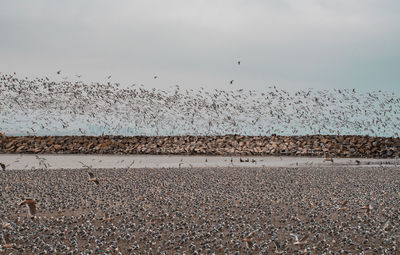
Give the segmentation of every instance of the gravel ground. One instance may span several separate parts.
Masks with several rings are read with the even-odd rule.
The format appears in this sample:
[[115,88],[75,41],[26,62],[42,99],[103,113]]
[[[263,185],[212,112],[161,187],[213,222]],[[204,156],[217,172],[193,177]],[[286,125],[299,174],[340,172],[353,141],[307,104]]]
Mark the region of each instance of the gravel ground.
[[[0,253],[11,254],[317,254],[399,254],[400,232],[400,169],[396,167],[326,167],[275,168],[258,167],[248,168],[239,167],[223,168],[107,169],[16,170],[0,172],[0,209],[2,246]],[[28,217],[25,206],[18,206],[27,196],[36,200],[37,212],[34,218]],[[89,181],[89,170],[100,183]]]

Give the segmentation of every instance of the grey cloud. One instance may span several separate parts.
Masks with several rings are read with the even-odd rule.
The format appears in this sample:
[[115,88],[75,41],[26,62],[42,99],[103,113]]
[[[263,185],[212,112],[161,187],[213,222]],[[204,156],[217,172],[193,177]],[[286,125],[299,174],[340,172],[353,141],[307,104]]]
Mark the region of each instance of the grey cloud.
[[[400,5],[399,1],[342,0],[318,1],[314,0],[258,1],[235,1],[227,0],[215,1],[152,0],[142,1],[3,1],[0,13],[0,33],[8,35],[0,40],[0,54],[7,60],[0,63],[0,71],[13,71],[34,76],[49,75],[60,67],[67,74],[81,73],[89,80],[101,80],[111,72],[114,80],[126,83],[143,83],[148,86],[165,87],[179,84],[189,87],[230,88],[227,81],[235,78],[235,86],[258,89],[268,84],[275,84],[287,89],[312,87],[319,88],[345,87],[363,89],[379,88],[400,92],[400,76],[397,71],[400,64],[400,20],[398,16]],[[152,78],[156,72],[161,78],[155,82]],[[242,65],[239,69],[235,64],[238,59],[242,60]]]

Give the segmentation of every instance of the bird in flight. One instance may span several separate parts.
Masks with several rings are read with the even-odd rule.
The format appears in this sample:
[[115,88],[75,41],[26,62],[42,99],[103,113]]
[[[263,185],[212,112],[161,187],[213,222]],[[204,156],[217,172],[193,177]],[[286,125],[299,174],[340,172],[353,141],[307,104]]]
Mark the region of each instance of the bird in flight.
[[250,233],[249,235],[243,239],[241,240],[245,242],[246,242],[249,248],[251,248],[253,244],[252,238],[254,234],[254,232]]
[[298,237],[298,236],[294,234],[289,234],[295,238],[295,242],[292,244],[297,245],[303,245],[307,243],[306,240],[307,239],[309,235],[308,234],[304,236],[300,241]]
[[20,203],[20,206],[25,205],[26,205],[28,210],[28,214],[31,218],[32,220],[35,216],[37,211],[36,203],[36,200],[31,198],[28,198],[26,199]]
[[111,75],[110,75],[106,78],[109,79],[113,76]]
[[157,79],[159,77],[156,75],[155,74],[154,79]]
[[88,172],[89,178],[88,182],[93,182],[97,185],[99,185],[99,181],[94,175],[92,172]]
[[8,223],[4,222],[1,218],[0,220],[1,224],[0,227],[1,229],[5,229],[11,226],[10,223]]
[[366,213],[369,214],[371,210],[372,209],[373,209],[371,205],[369,203],[368,205],[361,207],[360,210],[366,210]]
[[61,72],[61,70],[58,70],[57,72],[58,76]]
[[274,243],[276,250],[275,248],[275,253],[278,254],[283,254],[284,252],[285,251],[281,250],[281,246],[280,243],[275,240],[274,239]]
[[110,215],[108,214],[110,213],[105,213],[105,215],[103,219],[105,221],[110,221],[111,219]]
[[348,202],[349,201],[345,201],[338,209],[338,210],[343,211],[344,211],[348,210],[348,206],[347,208],[346,205]]
[[241,61],[237,61],[237,64],[240,65],[241,63]]
[[3,233],[3,235],[2,239],[3,245],[0,245],[0,248],[5,249],[10,249],[15,247],[17,245],[14,243],[12,243],[8,233]]
[[231,79],[230,84],[233,84],[234,80],[232,80]]
[[383,225],[381,229],[383,230],[381,231],[387,231],[387,230],[390,225],[390,220],[387,220]]

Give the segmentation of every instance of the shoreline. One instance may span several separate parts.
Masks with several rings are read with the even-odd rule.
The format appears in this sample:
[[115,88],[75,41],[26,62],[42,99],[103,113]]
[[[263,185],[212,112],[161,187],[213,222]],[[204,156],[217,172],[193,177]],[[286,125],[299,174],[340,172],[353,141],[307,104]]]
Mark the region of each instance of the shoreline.
[[34,155],[30,154],[0,154],[0,161],[6,165],[6,170],[34,170],[45,169],[49,170],[66,169],[85,169],[89,168],[98,169],[140,169],[144,168],[155,169],[184,168],[252,168],[299,168],[312,167],[335,168],[340,167],[357,168],[361,167],[365,168],[382,166],[387,167],[398,167],[400,164],[400,159],[394,159],[334,158],[333,162],[327,161],[323,158],[309,157],[283,157],[269,156],[265,157],[257,156],[244,157],[212,156],[162,155],[98,155],[76,154],[65,154],[61,155],[51,154]]

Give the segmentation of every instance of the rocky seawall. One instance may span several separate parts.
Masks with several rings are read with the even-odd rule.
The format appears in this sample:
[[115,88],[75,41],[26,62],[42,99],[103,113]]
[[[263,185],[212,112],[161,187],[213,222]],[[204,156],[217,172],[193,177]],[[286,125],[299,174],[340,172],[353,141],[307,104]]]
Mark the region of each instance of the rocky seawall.
[[384,137],[352,136],[330,136],[324,135],[302,136],[250,136],[226,135],[224,136],[165,136],[153,137],[139,136],[135,137],[113,136],[17,136],[0,136],[0,153],[26,153],[49,154],[150,154],[189,155],[226,155],[283,156],[306,156],[353,157],[386,158],[400,157],[400,138]]

